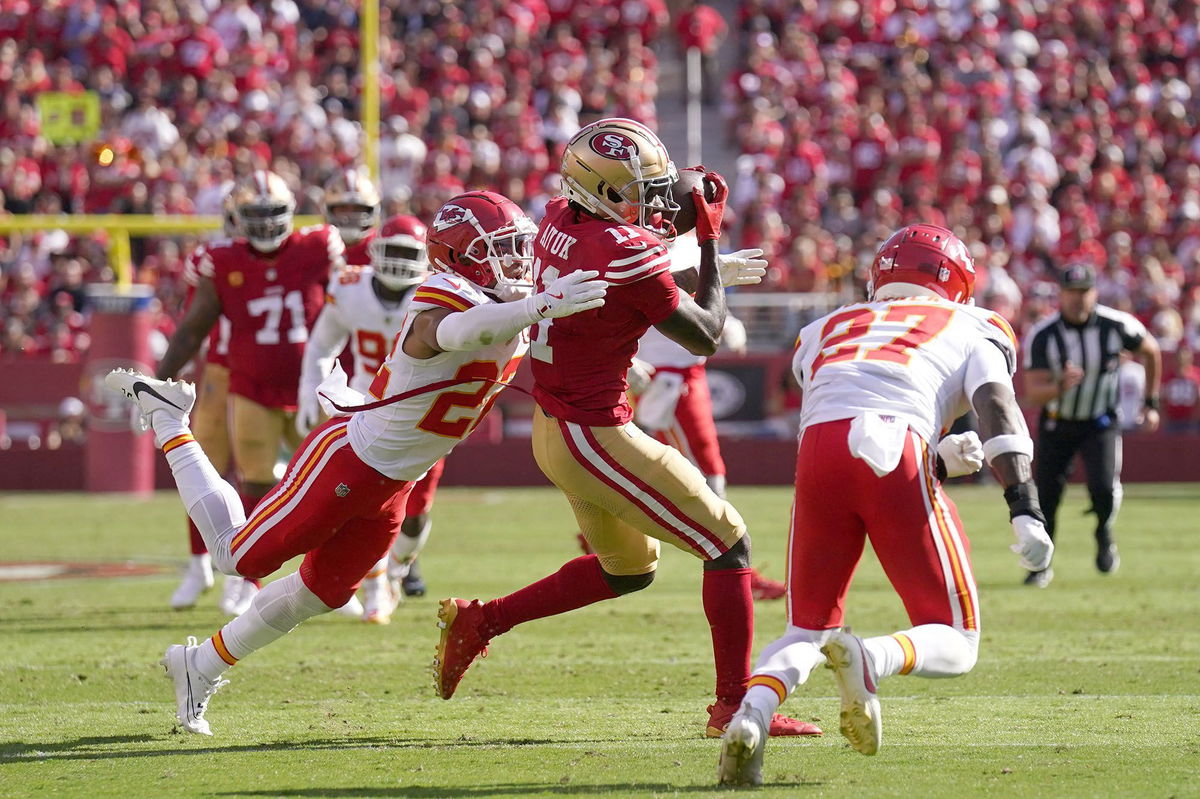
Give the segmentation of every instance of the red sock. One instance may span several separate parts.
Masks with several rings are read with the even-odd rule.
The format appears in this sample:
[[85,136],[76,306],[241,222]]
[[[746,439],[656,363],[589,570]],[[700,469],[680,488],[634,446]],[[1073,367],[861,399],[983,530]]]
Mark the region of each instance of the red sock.
[[188,518],[188,529],[190,542],[191,554],[195,556],[207,553],[207,547],[196,525]]
[[716,675],[716,695],[719,699],[736,703],[741,701],[746,691],[750,673],[750,662],[754,628],[753,605],[751,590],[751,569],[704,570],[702,592],[704,609],[712,634]]
[[588,555],[571,560],[554,573],[509,595],[492,600],[482,607],[488,637],[495,637],[524,622],[567,612],[599,601],[616,598],[617,594],[606,583],[597,555]]

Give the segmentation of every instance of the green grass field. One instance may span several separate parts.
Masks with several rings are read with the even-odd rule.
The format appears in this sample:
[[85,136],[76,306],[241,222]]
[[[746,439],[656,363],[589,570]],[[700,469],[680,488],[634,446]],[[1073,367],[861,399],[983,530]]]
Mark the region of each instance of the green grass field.
[[[641,594],[521,627],[494,642],[490,657],[474,665],[450,703],[435,698],[427,671],[436,640],[435,599],[448,594],[489,598],[539,578],[576,553],[568,505],[552,490],[447,489],[438,494],[434,534],[422,563],[433,595],[401,606],[389,627],[378,628],[333,615],[315,620],[237,666],[209,708],[213,738],[173,732],[174,695],[157,662],[168,644],[211,634],[223,621],[211,592],[193,612],[166,609],[177,576],[0,583],[0,795],[446,797],[557,795],[664,796],[723,793],[714,786],[718,743],[701,737],[712,685],[711,649],[699,600],[699,564],[679,551],[665,551],[658,582]],[[1124,564],[1118,576],[1097,575],[1082,488],[1074,487],[1062,512],[1056,582],[1044,591],[1022,587],[1002,500],[996,487],[952,488],[971,536],[983,607],[984,636],[978,666],[966,677],[942,682],[899,677],[883,683],[884,749],[871,759],[851,751],[837,732],[837,689],[822,669],[783,708],[826,727],[825,738],[770,742],[762,796],[1198,796],[1200,783],[1200,488],[1189,486],[1129,486],[1119,525]],[[146,501],[74,495],[0,495],[0,560],[138,561],[183,566],[182,511],[173,493]],[[789,494],[785,489],[734,488],[730,497],[751,523],[757,563],[775,577],[783,573]],[[848,619],[860,633],[878,634],[908,626],[900,605],[869,554],[851,592]],[[756,650],[781,632],[785,610],[779,602],[759,605]]]

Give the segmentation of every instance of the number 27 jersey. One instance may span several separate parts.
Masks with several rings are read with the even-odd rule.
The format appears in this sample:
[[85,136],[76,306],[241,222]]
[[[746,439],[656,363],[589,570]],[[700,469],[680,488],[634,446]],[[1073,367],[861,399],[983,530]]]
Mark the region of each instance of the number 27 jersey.
[[[988,310],[932,298],[915,298],[854,304],[842,308],[806,326],[800,334],[792,366],[803,393],[800,429],[814,424],[856,417],[868,411],[901,418],[926,441],[936,441],[946,427],[969,407],[967,392],[986,381],[1010,383],[1016,361],[1017,344],[1011,328],[1000,316]],[[998,347],[1004,358],[993,355]]]
[[449,380],[458,383],[375,409],[354,413],[347,431],[351,446],[362,461],[391,479],[410,481],[419,479],[473,430],[491,408],[497,395],[512,378],[530,343],[525,329],[508,342],[497,342],[470,352],[443,352],[427,359],[415,359],[404,353],[401,346],[419,312],[440,308],[462,312],[474,306],[495,302],[480,289],[460,277],[436,273],[415,290],[406,316],[388,358],[380,368],[370,388],[368,401],[382,399]]

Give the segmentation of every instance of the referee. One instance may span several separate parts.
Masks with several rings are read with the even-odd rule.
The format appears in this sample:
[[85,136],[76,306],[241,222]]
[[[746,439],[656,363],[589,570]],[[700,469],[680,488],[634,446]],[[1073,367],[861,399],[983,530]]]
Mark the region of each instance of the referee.
[[[1025,399],[1043,406],[1040,417],[1035,479],[1049,535],[1054,538],[1057,509],[1076,453],[1082,455],[1089,495],[1097,517],[1095,564],[1101,573],[1115,573],[1121,561],[1113,537],[1113,526],[1120,503],[1121,438],[1116,413],[1118,397],[1118,370],[1123,350],[1132,353],[1146,368],[1145,394],[1138,422],[1142,430],[1155,431],[1159,423],[1160,351],[1156,341],[1133,315],[1098,304],[1094,269],[1088,264],[1072,264],[1060,273],[1060,311],[1038,323],[1030,332],[1025,347]],[[1047,587],[1054,575],[1049,569],[1029,573],[1024,584]]]

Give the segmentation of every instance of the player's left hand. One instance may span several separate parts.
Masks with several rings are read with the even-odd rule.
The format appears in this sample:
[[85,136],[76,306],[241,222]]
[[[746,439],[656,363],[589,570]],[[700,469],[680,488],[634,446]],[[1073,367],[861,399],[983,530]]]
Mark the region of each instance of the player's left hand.
[[533,304],[533,311],[539,319],[558,318],[597,308],[603,306],[607,288],[607,282],[599,278],[599,272],[595,270],[582,270],[566,274],[557,278],[547,286],[545,290],[528,298]]
[[766,273],[768,262],[761,257],[764,251],[758,248],[741,249],[732,253],[718,255],[718,260],[721,282],[724,287],[751,285],[759,284]]
[[1011,550],[1019,556],[1021,566],[1030,571],[1041,571],[1049,567],[1053,556],[1054,546],[1042,522],[1030,515],[1019,515],[1012,518],[1011,524],[1018,543],[1011,545]]
[[1144,408],[1138,420],[1138,429],[1144,432],[1156,432],[1160,425],[1160,413],[1157,409],[1151,408]]
[[948,478],[974,474],[980,470],[984,461],[984,452],[982,444],[977,434],[971,430],[965,433],[947,436],[940,441],[937,446],[937,452],[945,464],[946,474]]

